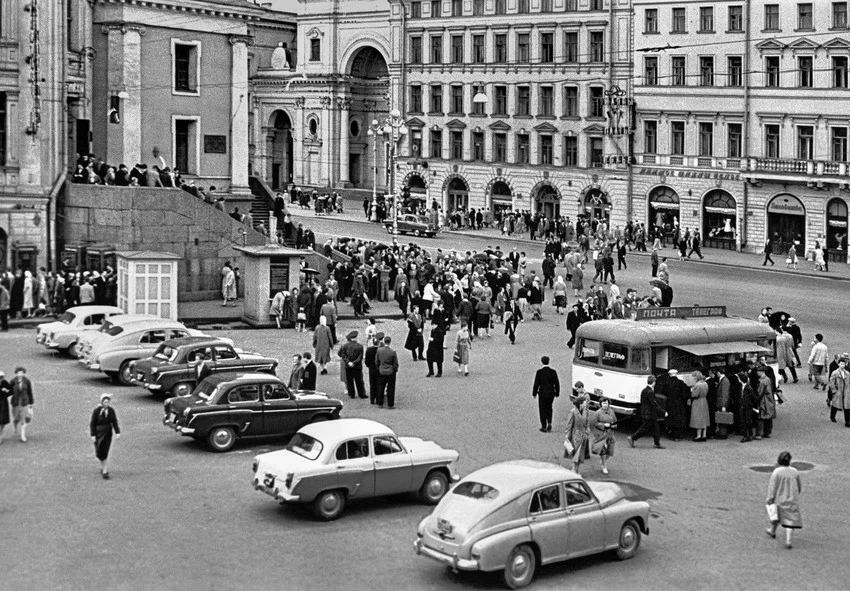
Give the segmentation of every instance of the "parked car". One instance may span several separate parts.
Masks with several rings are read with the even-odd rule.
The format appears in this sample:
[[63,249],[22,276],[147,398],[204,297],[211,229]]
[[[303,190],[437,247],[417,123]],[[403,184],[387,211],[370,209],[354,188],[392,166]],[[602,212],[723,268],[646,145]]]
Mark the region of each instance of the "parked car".
[[318,423],[305,426],[294,435],[285,449],[256,456],[253,463],[253,486],[282,503],[311,503],[314,515],[321,520],[334,520],[342,514],[347,503],[352,500],[417,491],[422,502],[436,505],[445,494],[452,482],[458,479],[454,467],[459,455],[457,451],[444,449],[436,443],[413,437],[397,437],[389,427],[367,419],[343,419],[332,423]]
[[[412,234],[418,237],[419,236],[435,237],[440,229],[433,223],[429,217],[412,214],[402,214],[398,216],[397,225],[399,234]],[[393,219],[389,219],[384,222],[387,229],[388,233],[393,233]]]
[[223,373],[206,377],[190,395],[168,398],[164,405],[163,424],[183,435],[206,441],[213,451],[226,452],[232,448],[237,438],[291,435],[307,424],[338,419],[344,404],[339,400],[330,398],[324,393],[312,391],[292,391],[276,376],[254,373]]
[[160,317],[149,314],[123,314],[105,319],[98,330],[86,332],[80,335],[76,349],[78,356],[78,361],[81,361],[85,366],[85,359],[93,344],[101,339],[109,337],[113,327],[122,326],[132,323],[158,319]]
[[73,307],[65,311],[56,321],[40,324],[36,328],[36,342],[44,345],[49,349],[60,350],[76,356],[76,345],[81,334],[85,332],[92,332],[97,331],[105,320],[110,317],[124,314],[123,309],[113,306],[86,305]]
[[277,360],[260,355],[235,349],[229,341],[221,338],[195,336],[169,340],[161,344],[154,355],[131,363],[132,383],[143,386],[151,392],[178,396],[190,394],[202,377],[211,374],[225,372],[261,372],[274,375],[278,364]]
[[[89,369],[102,371],[114,381],[128,386],[133,384],[130,366],[132,362],[154,355],[161,344],[172,339],[194,336],[212,338],[201,331],[187,328],[180,322],[158,318],[153,320],[138,321],[112,327],[109,332],[95,342],[81,360]],[[221,339],[227,342],[232,345],[231,339]]]
[[647,502],[627,500],[619,486],[610,482],[588,482],[574,472],[553,464],[528,460],[519,460],[495,464],[473,472],[458,483],[429,516],[420,522],[414,547],[416,552],[457,570],[474,571],[504,571],[504,582],[512,589],[524,587],[531,583],[537,567],[581,556],[613,550],[621,560],[636,555],[643,534],[649,534],[649,506]]

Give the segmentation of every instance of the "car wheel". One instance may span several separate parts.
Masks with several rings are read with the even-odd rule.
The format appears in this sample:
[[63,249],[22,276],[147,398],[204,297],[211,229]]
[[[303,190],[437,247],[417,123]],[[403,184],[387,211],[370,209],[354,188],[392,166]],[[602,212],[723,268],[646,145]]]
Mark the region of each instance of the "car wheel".
[[528,545],[524,544],[514,548],[508,558],[504,574],[504,579],[505,583],[509,588],[514,589],[525,587],[531,583],[535,572],[536,564],[536,558],[532,549]]
[[634,520],[629,520],[622,527],[619,537],[619,545],[616,552],[617,556],[620,560],[626,560],[632,558],[637,552],[641,539],[641,534],[640,529]]
[[420,237],[420,232],[419,230],[415,230],[413,233],[414,233],[414,236],[419,237]]
[[172,396],[183,396],[191,393],[193,389],[192,382],[180,382],[174,386],[171,391]]
[[221,453],[229,451],[235,443],[235,433],[233,429],[229,427],[216,427],[207,435],[207,441],[211,449],[216,452]]
[[66,352],[71,358],[78,359],[81,354],[79,341],[76,341],[67,347]]
[[133,385],[132,380],[132,372],[130,368],[130,365],[133,360],[125,360],[121,365],[118,372],[117,376],[118,380],[122,385],[129,386]]
[[430,505],[436,505],[446,493],[448,489],[448,479],[443,472],[436,470],[430,472],[419,490],[419,496],[423,503]]
[[346,504],[346,496],[342,490],[330,490],[319,494],[313,502],[313,513],[316,518],[326,521],[331,521],[337,519],[342,513]]

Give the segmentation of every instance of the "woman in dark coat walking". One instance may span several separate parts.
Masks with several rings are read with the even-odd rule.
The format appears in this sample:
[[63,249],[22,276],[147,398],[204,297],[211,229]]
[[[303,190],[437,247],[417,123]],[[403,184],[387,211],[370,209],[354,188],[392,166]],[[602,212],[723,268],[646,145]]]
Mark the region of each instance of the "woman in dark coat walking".
[[111,395],[107,393],[103,393],[100,398],[100,405],[93,410],[90,422],[90,433],[95,449],[96,456],[101,464],[101,473],[104,480],[109,478],[107,462],[112,442],[113,431],[116,438],[120,436],[120,430],[115,410],[110,407]]
[[691,393],[690,389],[682,380],[677,377],[678,372],[674,370],[669,371],[670,378],[667,389],[667,397],[666,409],[668,416],[666,419],[668,434],[671,439],[675,441],[683,437],[688,426],[690,413],[687,404],[691,397]]
[[758,401],[755,392],[750,384],[748,374],[742,371],[738,374],[738,378],[741,385],[741,392],[739,410],[740,429],[743,435],[741,443],[749,442],[753,440],[757,418]]
[[428,373],[425,377],[430,377],[434,376],[434,365],[436,365],[436,377],[441,377],[444,358],[444,342],[446,331],[442,324],[434,324],[432,328],[426,352],[426,360],[428,364]]
[[0,370],[0,443],[2,443],[2,434],[4,427],[11,422],[11,417],[9,403],[12,391],[12,384],[5,379],[5,374]]
[[411,314],[407,317],[408,333],[405,341],[404,348],[412,352],[413,361],[417,361],[423,358],[424,341],[423,336],[423,319],[419,312],[419,307],[413,304]]

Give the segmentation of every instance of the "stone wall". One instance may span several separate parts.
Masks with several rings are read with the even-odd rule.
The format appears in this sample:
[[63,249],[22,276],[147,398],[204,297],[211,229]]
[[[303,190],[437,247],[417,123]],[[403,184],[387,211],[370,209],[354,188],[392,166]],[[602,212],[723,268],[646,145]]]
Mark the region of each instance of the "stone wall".
[[262,234],[246,227],[225,213],[179,189],[112,187],[68,184],[65,194],[58,207],[60,251],[63,244],[106,244],[118,250],[147,250],[171,252],[183,257],[178,271],[179,297],[182,301],[215,298],[220,292],[220,270],[225,261],[233,261],[236,266],[242,266],[242,255],[234,250],[234,246],[263,244],[266,239]]

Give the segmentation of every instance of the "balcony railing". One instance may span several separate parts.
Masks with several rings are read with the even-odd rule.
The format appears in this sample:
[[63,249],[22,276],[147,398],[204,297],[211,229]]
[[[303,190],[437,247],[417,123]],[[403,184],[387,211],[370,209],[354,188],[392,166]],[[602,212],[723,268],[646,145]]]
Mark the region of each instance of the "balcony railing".
[[685,165],[684,164],[684,156],[678,155],[672,155],[669,157],[670,165],[679,166]]
[[804,160],[770,159],[772,158],[758,158],[750,160],[756,164],[754,170],[773,172],[806,173],[808,161]]
[[844,162],[824,161],[818,161],[795,159],[755,158],[750,158],[748,169],[751,172],[798,174],[813,176],[848,176],[848,163]]
[[712,167],[713,165],[713,159],[710,157],[699,157],[697,161],[698,166],[701,167]]

